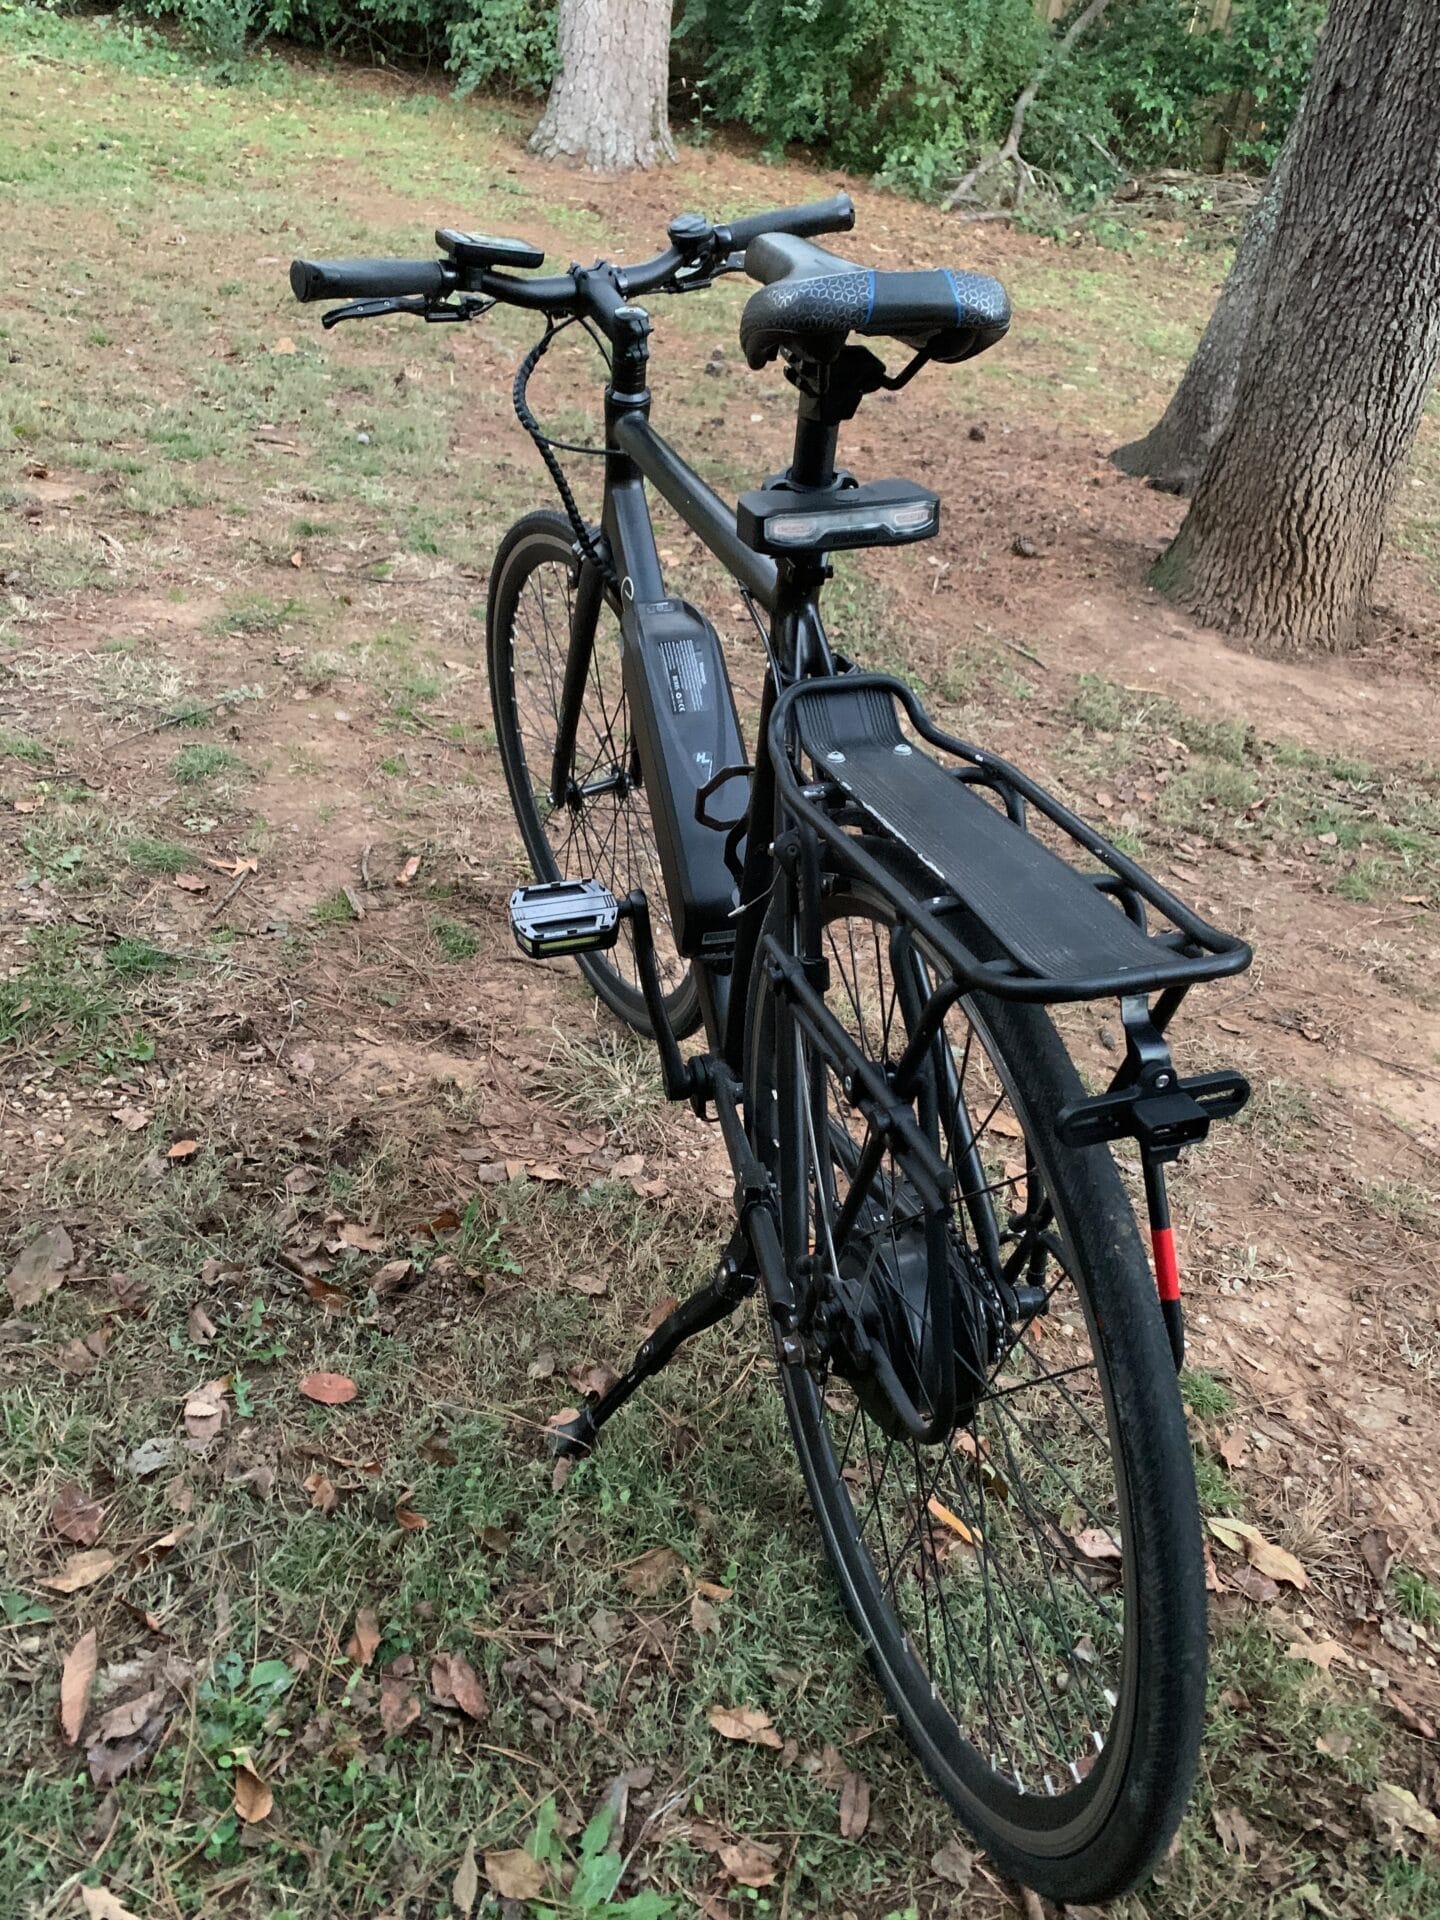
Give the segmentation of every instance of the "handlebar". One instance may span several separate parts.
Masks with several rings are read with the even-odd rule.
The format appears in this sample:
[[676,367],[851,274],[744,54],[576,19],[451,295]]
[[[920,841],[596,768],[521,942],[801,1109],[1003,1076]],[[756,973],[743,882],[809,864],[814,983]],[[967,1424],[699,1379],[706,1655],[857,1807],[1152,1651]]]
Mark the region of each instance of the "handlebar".
[[296,300],[305,303],[323,299],[420,296],[438,299],[456,283],[454,270],[447,261],[375,258],[328,261],[293,260],[289,271],[290,285]]
[[[523,279],[487,266],[460,266],[455,261],[371,259],[367,260],[311,261],[296,259],[290,269],[290,285],[297,301],[419,297],[433,302],[456,290],[557,316],[592,310],[595,296],[585,299],[575,272]],[[697,223],[686,233],[684,246],[671,246],[651,260],[629,268],[615,267],[610,299],[628,299],[653,290],[703,284],[716,273],[737,269],[749,241],[769,232],[805,236],[853,228],[855,211],[848,195],[842,192],[825,201],[744,216],[727,223]]]
[[742,217],[717,230],[728,250],[743,250],[754,239],[765,233],[783,233],[804,237],[829,232],[851,231],[855,222],[854,206],[848,194],[841,192],[829,200]]

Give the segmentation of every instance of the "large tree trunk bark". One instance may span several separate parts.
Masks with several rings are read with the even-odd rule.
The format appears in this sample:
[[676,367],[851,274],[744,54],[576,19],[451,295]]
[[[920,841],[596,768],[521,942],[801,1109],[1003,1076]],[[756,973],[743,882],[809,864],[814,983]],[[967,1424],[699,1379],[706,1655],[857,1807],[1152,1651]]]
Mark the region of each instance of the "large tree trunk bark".
[[1281,205],[1288,184],[1299,121],[1298,115],[1273,167],[1263,194],[1245,222],[1237,252],[1207,327],[1161,420],[1141,439],[1118,448],[1111,456],[1115,464],[1129,474],[1147,478],[1157,490],[1192,495],[1204,466],[1231,415],[1240,374],[1253,336]]
[[599,171],[625,171],[676,158],[668,126],[668,79],[672,0],[560,0],[558,19],[558,67],[543,117],[529,145],[544,158],[568,160]]
[[1379,561],[1384,524],[1440,352],[1440,11],[1435,0],[1332,0],[1292,157],[1289,187],[1280,202],[1249,352],[1242,365],[1231,415],[1201,476],[1188,516],[1154,576],[1164,591],[1209,624],[1246,635],[1262,650],[1344,649],[1355,641]]

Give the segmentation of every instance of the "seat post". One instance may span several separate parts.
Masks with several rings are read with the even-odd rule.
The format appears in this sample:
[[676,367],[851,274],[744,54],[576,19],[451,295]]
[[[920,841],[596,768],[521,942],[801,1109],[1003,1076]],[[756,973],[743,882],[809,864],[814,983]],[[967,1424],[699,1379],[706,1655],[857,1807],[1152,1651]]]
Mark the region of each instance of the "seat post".
[[792,462],[788,475],[791,485],[801,489],[824,489],[834,484],[839,425],[853,417],[864,397],[884,383],[884,366],[867,348],[846,345],[829,365],[793,357],[786,366],[786,376],[798,390],[799,400]]
[[826,489],[834,482],[839,423],[822,417],[815,404],[802,388],[789,476],[792,486],[804,489]]

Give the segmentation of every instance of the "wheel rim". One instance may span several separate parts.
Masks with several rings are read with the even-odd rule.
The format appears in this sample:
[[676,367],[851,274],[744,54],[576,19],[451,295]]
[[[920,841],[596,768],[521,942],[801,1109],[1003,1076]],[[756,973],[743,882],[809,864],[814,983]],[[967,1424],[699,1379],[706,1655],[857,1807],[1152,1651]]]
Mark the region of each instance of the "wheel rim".
[[[957,1173],[948,1233],[954,1249],[941,1276],[931,1269],[919,1319],[932,1318],[935,1288],[973,1296],[994,1266],[1046,1291],[1047,1311],[1019,1332],[1002,1325],[984,1367],[985,1384],[943,1445],[922,1447],[876,1418],[873,1385],[846,1375],[844,1359],[789,1376],[841,1551],[849,1555],[852,1600],[870,1614],[876,1649],[944,1764],[1028,1829],[1073,1825],[1096,1795],[1126,1676],[1123,1490],[1118,1482],[1100,1359],[1037,1154],[979,1018],[956,1006],[945,1025],[948,1087],[935,1086],[942,1157]],[[779,1027],[792,1059],[791,1127],[782,1117],[787,1097],[774,1090],[770,1151],[788,1158],[786,1240],[809,1252],[829,1287],[868,1271],[871,1290],[901,1292],[905,1311],[888,1317],[914,1327],[917,1301],[909,1243],[917,1198],[888,1149],[868,1202],[841,1245],[835,1235],[867,1132],[834,1071],[793,1021]],[[831,977],[828,1006],[870,1060],[891,1070],[905,1047],[906,1027],[886,921],[871,905],[834,902],[821,938]],[[967,1155],[964,1123],[944,1124],[946,1102],[967,1114],[975,1155]],[[912,1350],[908,1357],[910,1379],[925,1384],[925,1367]]]
[[[521,584],[511,619],[511,702],[522,766],[518,771],[543,845],[530,848],[541,878],[596,878],[620,899],[637,887],[646,891],[661,983],[668,996],[683,984],[687,969],[676,948],[647,796],[640,782],[621,670],[619,621],[607,603],[600,609],[577,732],[568,791],[556,805],[549,792],[576,586],[576,567],[569,554],[534,564]],[[592,955],[589,960],[612,974],[639,1001],[639,976],[627,936],[602,960]]]

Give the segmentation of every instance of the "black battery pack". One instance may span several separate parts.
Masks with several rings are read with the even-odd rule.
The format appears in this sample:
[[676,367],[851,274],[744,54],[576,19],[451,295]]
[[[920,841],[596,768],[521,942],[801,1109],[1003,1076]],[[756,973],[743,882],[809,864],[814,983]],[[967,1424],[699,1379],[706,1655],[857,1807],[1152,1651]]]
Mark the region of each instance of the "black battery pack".
[[[627,605],[623,625],[623,680],[639,754],[678,949],[681,955],[714,957],[732,944],[736,885],[725,859],[726,833],[696,818],[696,795],[725,768],[740,768],[745,755],[720,641],[712,625],[696,608],[679,599]],[[706,803],[713,818],[739,814],[746,803],[745,782],[739,773]]]

